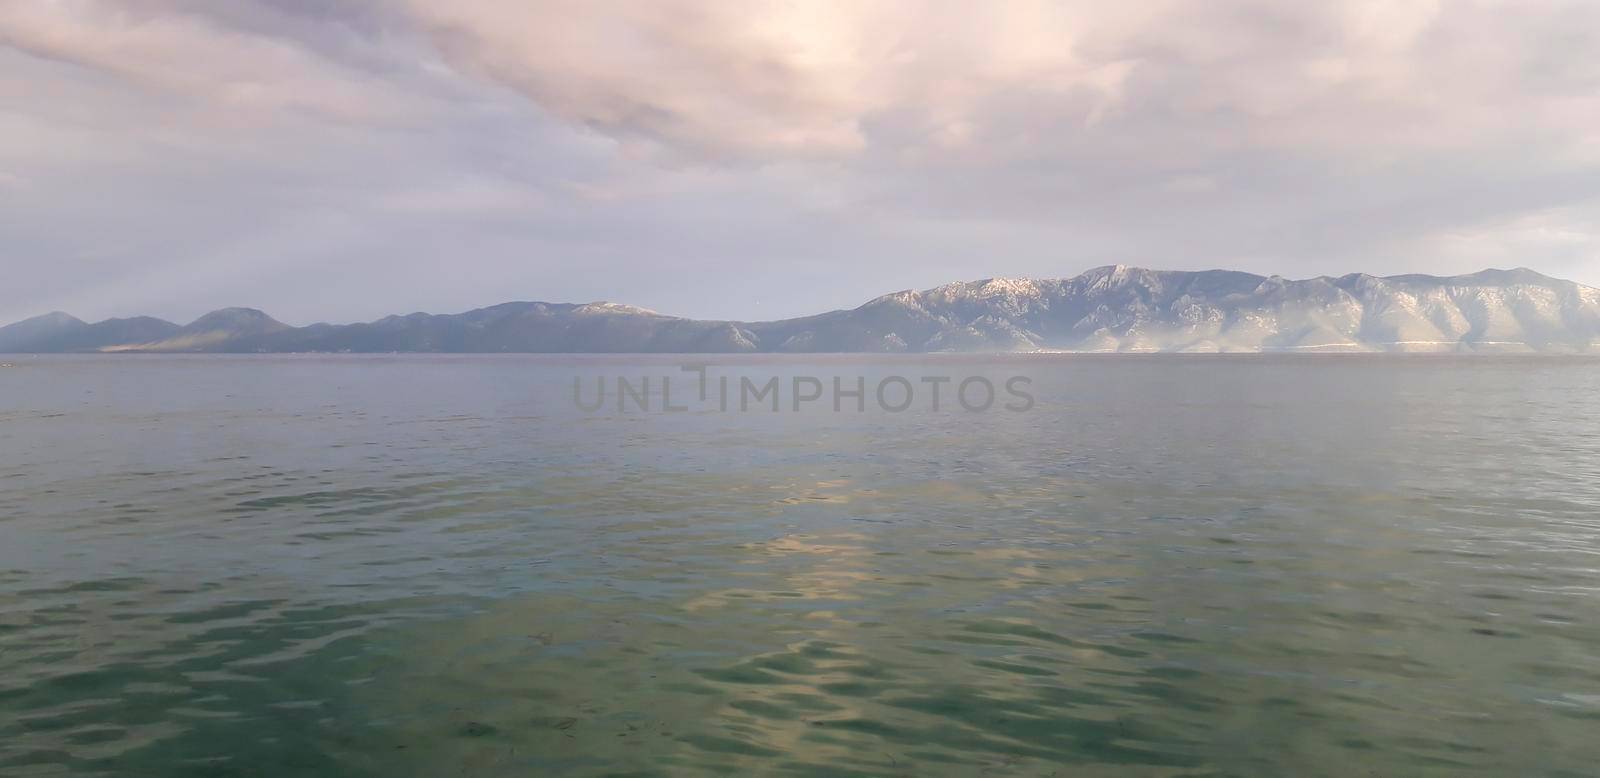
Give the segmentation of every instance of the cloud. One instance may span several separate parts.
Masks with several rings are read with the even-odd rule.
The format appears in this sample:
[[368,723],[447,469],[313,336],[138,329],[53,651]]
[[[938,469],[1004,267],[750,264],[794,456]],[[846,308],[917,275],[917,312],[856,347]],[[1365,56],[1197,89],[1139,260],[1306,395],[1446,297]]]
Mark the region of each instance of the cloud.
[[134,87],[184,95],[233,116],[260,116],[282,111],[305,111],[336,120],[358,122],[395,117],[405,111],[408,98],[391,84],[324,58],[297,39],[271,35],[272,31],[223,26],[204,14],[183,12],[181,4],[95,0],[43,0],[0,4],[0,44],[36,57],[68,63],[95,74],[121,81]]
[[928,2],[836,3],[578,2],[515,3],[469,0],[444,4],[414,0],[405,6],[456,65],[519,90],[536,103],[567,119],[619,137],[644,139],[712,158],[866,154],[878,151],[937,151],[982,144],[982,153],[1008,155],[1051,150],[1131,129],[1146,134],[1158,126],[1178,148],[1398,149],[1468,143],[1531,125],[1571,135],[1596,126],[1600,71],[1585,51],[1599,42],[1600,10],[1588,3],[1440,3],[1433,0],[1299,4],[1239,0],[1121,4],[1093,2],[1011,2],[976,11],[969,4]]
[[470,73],[500,81],[562,118],[622,139],[655,142],[711,158],[774,151],[797,154],[837,153],[862,147],[859,115],[869,104],[856,32],[830,23],[832,19],[801,4],[757,9],[733,4],[587,2],[559,1],[535,5],[483,2],[448,4],[417,2],[407,6],[450,60]]
[[455,181],[436,183],[423,188],[403,189],[383,193],[376,198],[374,207],[399,213],[429,216],[444,214],[492,217],[502,215],[524,215],[543,206],[545,199],[539,192],[517,182],[496,180],[491,178],[469,178]]
[[624,140],[652,143],[706,160],[764,161],[773,155],[810,159],[866,154],[881,140],[876,123],[916,121],[928,137],[957,146],[974,123],[987,93],[1019,85],[1064,99],[1087,98],[1089,112],[1102,111],[1114,100],[1129,63],[1085,59],[1076,52],[1074,26],[1089,14],[1059,5],[1008,3],[976,15],[956,4],[856,3],[559,2],[528,4],[475,0],[446,4],[416,1],[407,5],[449,59],[468,72],[501,82],[561,117]]
[[1600,6],[1582,2],[1446,3],[1432,1],[1295,4],[1241,0],[1139,3],[1013,2],[976,11],[960,3],[506,3],[482,0],[440,4],[417,1],[408,6],[454,67],[505,85],[562,119],[646,150],[645,158],[672,165],[809,165],[840,205],[866,219],[1055,225],[1059,235],[1101,258],[1166,265],[1238,264],[1283,272],[1409,262],[1435,269],[1460,267],[1442,247],[1409,260],[1399,255],[1441,229],[1476,234],[1489,225],[1600,193],[1595,175],[1600,128],[1600,60],[1583,52],[1600,49]]
[[[1545,267],[1600,284],[1600,211],[1600,5],[1579,0],[1287,3],[1252,0],[1105,2],[759,2],[572,0],[0,0],[0,239],[9,282],[0,292],[0,319],[48,305],[93,314],[173,311],[178,319],[227,302],[253,303],[298,320],[468,306],[506,298],[613,299],[691,315],[755,317],[807,312],[897,288],[994,275],[1066,275],[1109,261],[1168,267],[1232,266],[1293,276],[1346,272],[1465,272],[1487,262]],[[312,297],[301,279],[310,264],[327,280]]]
[[1592,271],[1595,258],[1600,256],[1600,233],[1595,228],[1600,222],[1600,198],[1575,205],[1528,212],[1507,218],[1488,219],[1481,223],[1447,229],[1417,237],[1405,247],[1412,252],[1426,256],[1449,256],[1465,262],[1486,267],[1510,267],[1530,264],[1531,257],[1542,271],[1557,276],[1581,275]]

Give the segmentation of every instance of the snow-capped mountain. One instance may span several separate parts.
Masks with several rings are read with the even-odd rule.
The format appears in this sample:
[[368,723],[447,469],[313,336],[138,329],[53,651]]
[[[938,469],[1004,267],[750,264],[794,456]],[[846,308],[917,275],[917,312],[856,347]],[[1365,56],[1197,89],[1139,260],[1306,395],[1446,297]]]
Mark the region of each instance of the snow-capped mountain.
[[825,328],[842,336],[854,331],[895,336],[914,351],[1053,350],[1105,352],[1406,351],[1583,351],[1600,344],[1600,290],[1544,276],[1529,270],[1491,270],[1458,277],[1353,275],[1296,280],[1229,271],[1177,272],[1108,265],[1069,279],[991,279],[886,295],[840,317]]
[[508,303],[455,315],[410,314],[364,324],[288,327],[252,309],[223,309],[184,327],[146,318],[88,324],[65,314],[48,314],[0,329],[0,352],[98,351],[603,352],[619,353],[1042,351],[1109,352],[1600,352],[1600,289],[1547,277],[1530,270],[1490,270],[1458,277],[1353,275],[1296,280],[1231,271],[1178,272],[1109,265],[1066,279],[989,279],[884,295],[854,309],[772,322],[705,321],[675,317],[621,304]]

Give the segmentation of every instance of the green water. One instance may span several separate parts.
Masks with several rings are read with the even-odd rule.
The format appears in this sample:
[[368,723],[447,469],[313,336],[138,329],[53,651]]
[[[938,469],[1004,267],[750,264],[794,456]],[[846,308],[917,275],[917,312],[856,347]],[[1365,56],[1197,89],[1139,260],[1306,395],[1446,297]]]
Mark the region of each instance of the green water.
[[389,776],[419,775],[1316,776],[1593,775],[1600,746],[1600,360],[1293,357],[727,360],[711,369],[730,376],[1029,376],[1037,404],[1028,412],[809,407],[799,411],[584,412],[572,404],[572,381],[677,373],[671,358],[280,357],[12,358],[0,374],[0,775]]

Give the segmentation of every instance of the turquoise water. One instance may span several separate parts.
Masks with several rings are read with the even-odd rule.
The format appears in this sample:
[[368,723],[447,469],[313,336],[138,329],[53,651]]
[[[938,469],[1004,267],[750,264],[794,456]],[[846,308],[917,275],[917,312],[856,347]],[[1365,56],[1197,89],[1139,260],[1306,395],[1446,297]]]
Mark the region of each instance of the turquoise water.
[[1037,403],[1026,412],[927,407],[834,412],[828,401],[741,413],[699,405],[683,413],[577,409],[572,383],[682,374],[671,357],[8,357],[0,371],[0,775],[441,775],[1300,776],[1593,775],[1600,741],[1600,361],[1582,359],[1297,357],[732,358],[711,362],[710,375],[879,381],[883,376],[1025,378]]

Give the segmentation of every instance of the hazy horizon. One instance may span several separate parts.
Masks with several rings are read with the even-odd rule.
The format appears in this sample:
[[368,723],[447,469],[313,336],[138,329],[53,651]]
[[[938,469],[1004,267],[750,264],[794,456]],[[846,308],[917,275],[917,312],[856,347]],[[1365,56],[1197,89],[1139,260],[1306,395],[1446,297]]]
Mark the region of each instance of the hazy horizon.
[[[175,318],[142,311],[123,312],[101,317],[83,317],[74,312],[56,309],[13,320],[0,320],[1,327],[45,315],[66,314],[87,323],[115,319],[150,317],[178,324],[186,324],[205,315],[231,309],[243,309],[259,311],[282,323],[297,327],[325,324],[339,325],[365,323],[389,316],[423,313],[434,315],[454,315],[510,303],[527,302],[580,305],[607,304],[629,306],[672,317],[705,321],[778,321],[840,311],[852,310],[880,297],[908,291],[922,292],[942,286],[1005,279],[999,275],[980,278],[955,279],[928,287],[884,290],[860,298],[856,303],[764,320],[743,320],[661,310],[619,299],[569,300],[522,298],[510,298],[488,301],[458,310],[392,310],[372,318],[345,320],[330,316],[306,321],[287,320],[269,309],[250,304],[224,304],[204,309],[191,316]],[[1504,268],[1486,267],[1456,275],[1464,276],[1487,272],[1527,270],[1561,281],[1581,283],[1568,278],[1561,278],[1527,267]],[[1176,272],[1247,272],[1226,268],[1207,268],[1185,269],[1146,267],[1141,269],[1159,273]],[[1284,277],[1290,281],[1295,282],[1321,278],[1336,278],[1347,275],[1377,275],[1360,271],[1350,273],[1328,274],[1305,278]],[[1071,279],[1084,273],[1075,273],[1069,275],[1031,278],[1037,280]],[[1431,274],[1418,274],[1435,278],[1450,278]],[[1106,266],[1085,269],[1085,273]]]

